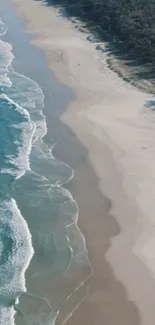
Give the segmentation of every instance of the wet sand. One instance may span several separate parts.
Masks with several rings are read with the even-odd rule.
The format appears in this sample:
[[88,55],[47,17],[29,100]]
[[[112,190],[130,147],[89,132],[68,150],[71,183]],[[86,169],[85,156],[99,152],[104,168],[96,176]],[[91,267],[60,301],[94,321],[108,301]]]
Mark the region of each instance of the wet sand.
[[[63,306],[56,324],[62,324],[67,311],[73,309],[83,297],[88,296],[74,312],[68,321],[70,325],[90,323],[92,325],[100,324],[111,325],[153,325],[155,320],[154,302],[155,298],[155,285],[153,276],[154,266],[153,236],[154,232],[153,222],[154,208],[153,196],[149,194],[154,190],[154,173],[151,174],[154,152],[154,136],[153,115],[144,110],[144,104],[149,103],[152,97],[135,89],[120,79],[107,67],[105,57],[95,50],[95,45],[88,42],[85,35],[76,30],[72,24],[60,16],[57,11],[50,7],[46,7],[44,2],[29,0],[11,0],[17,12],[27,24],[29,32],[39,35],[33,44],[44,50],[51,67],[60,81],[74,88],[78,97],[69,107],[61,118],[69,127],[62,127],[59,131],[60,142],[54,151],[55,156],[68,163],[75,171],[75,176],[68,186],[75,198],[80,208],[79,225],[85,237],[90,260],[94,271],[91,279],[75,295],[74,299]],[[79,145],[79,139],[83,145]]]

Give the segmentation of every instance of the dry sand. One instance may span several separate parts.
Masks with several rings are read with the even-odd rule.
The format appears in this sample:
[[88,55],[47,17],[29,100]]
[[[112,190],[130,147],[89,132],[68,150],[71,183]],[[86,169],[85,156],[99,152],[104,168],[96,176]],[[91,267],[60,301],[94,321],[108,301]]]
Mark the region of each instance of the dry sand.
[[74,26],[72,22],[60,16],[57,10],[46,6],[42,1],[24,0],[12,0],[13,5],[20,17],[27,23],[28,31],[38,35],[34,44],[45,51],[51,67],[60,81],[73,87],[77,95],[77,99],[68,109],[62,117],[63,121],[70,126],[78,138],[86,148],[90,164],[86,161],[75,168],[75,177],[70,186],[80,208],[80,216],[79,221],[80,227],[85,236],[90,259],[94,270],[94,274],[89,285],[89,297],[82,303],[69,320],[67,324],[114,325],[154,325],[155,321],[155,228],[154,206],[155,180],[154,162],[155,158],[155,140],[154,113],[151,108],[155,100],[153,96],[142,92],[124,81],[108,68],[106,61],[106,54],[96,50],[96,44],[87,40],[87,33],[82,33]]

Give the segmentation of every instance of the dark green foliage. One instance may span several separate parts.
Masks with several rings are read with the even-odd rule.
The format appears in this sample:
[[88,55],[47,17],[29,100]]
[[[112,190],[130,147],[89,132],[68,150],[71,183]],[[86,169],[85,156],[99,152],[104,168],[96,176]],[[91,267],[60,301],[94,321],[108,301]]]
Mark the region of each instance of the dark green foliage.
[[[69,15],[74,16],[78,16],[84,21],[91,25],[101,36],[105,37],[105,35],[112,36],[117,36],[118,39],[122,41],[124,46],[127,50],[127,51],[137,55],[138,58],[144,59],[149,62],[155,62],[155,0],[55,0],[54,3],[58,4],[63,6]],[[54,1],[46,0],[49,4]]]

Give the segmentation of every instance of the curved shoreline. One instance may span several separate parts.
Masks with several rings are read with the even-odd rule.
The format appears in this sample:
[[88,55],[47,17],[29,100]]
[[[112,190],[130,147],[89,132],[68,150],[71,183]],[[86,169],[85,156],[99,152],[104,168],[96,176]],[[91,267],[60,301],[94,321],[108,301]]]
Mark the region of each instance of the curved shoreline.
[[[71,24],[58,16],[58,12],[30,0],[20,5],[20,0],[12,0],[16,5],[17,13],[27,21],[31,32],[38,34],[38,39],[33,43],[44,50],[49,60],[50,65],[62,82],[73,86],[77,94],[77,100],[71,105],[61,119],[74,130],[75,134],[65,127],[61,132],[63,141],[62,145],[56,148],[56,156],[65,158],[66,162],[70,161],[71,166],[75,169],[75,176],[69,186],[80,207],[80,215],[79,224],[85,235],[90,258],[95,272],[90,288],[90,296],[75,313],[68,323],[73,324],[85,321],[93,325],[104,320],[108,325],[119,324],[129,324],[154,325],[155,315],[153,306],[155,298],[155,288],[152,275],[146,267],[133,252],[133,247],[139,238],[142,230],[151,227],[150,219],[146,219],[133,196],[138,197],[136,190],[133,186],[134,177],[136,170],[132,169],[137,160],[132,160],[133,166],[126,163],[135,157],[130,147],[132,142],[127,141],[130,133],[136,140],[138,136],[143,136],[142,132],[137,134],[133,128],[129,128],[127,122],[137,121],[136,127],[142,130],[144,121],[139,113],[143,103],[149,101],[149,97],[135,90],[129,85],[125,85],[107,71],[106,63],[103,61],[103,70],[106,75],[103,88],[102,81],[102,76],[96,72],[97,62],[94,58],[95,54],[93,45],[86,45],[85,36],[74,30]],[[84,145],[86,149],[79,149],[75,135]],[[117,112],[111,108],[118,103],[122,106],[117,108]],[[123,105],[126,105],[127,117],[123,115]],[[107,104],[108,111],[102,112],[101,108]],[[84,201],[82,193],[87,196],[87,205]],[[135,106],[130,111],[130,100]],[[142,261],[146,264],[145,256],[141,256]],[[139,153],[145,155],[144,147]],[[106,227],[105,238],[101,237]],[[149,120],[147,112],[142,111]],[[142,159],[140,154],[136,159]],[[95,223],[93,212],[97,219]],[[107,264],[108,260],[113,269]],[[52,27],[57,31],[55,35]],[[65,42],[61,39],[63,34]],[[95,170],[96,176],[91,172]],[[85,73],[88,78],[83,78]],[[114,275],[120,280],[115,280]],[[92,85],[88,84],[92,79]],[[91,70],[86,69],[88,65]],[[93,110],[97,111],[96,116]],[[140,148],[135,146],[135,150]],[[115,214],[115,219],[111,214]],[[63,131],[65,136],[63,140]],[[104,198],[105,194],[108,199]]]
[[[56,187],[58,188],[60,187],[64,188],[64,191],[69,194],[67,196],[72,200],[75,205],[77,205],[70,192],[62,186],[68,183],[74,175],[73,171],[72,174],[69,179],[66,180],[68,181],[62,182],[60,179],[59,184],[53,185],[53,190],[55,186]],[[83,235],[77,225],[77,217],[75,217],[75,221],[71,221],[73,223],[68,225],[64,228],[67,229],[74,226],[79,233],[82,238],[81,237],[82,244],[84,247],[83,251],[86,252],[85,241]],[[87,278],[82,278],[81,284],[76,287],[71,289],[74,291],[70,291],[70,292],[69,296],[65,298],[66,299],[62,302],[62,306],[64,304],[66,300],[71,297],[73,293],[83,286]],[[39,298],[39,299],[45,301],[47,304],[48,300],[44,297],[38,296],[32,293],[32,295],[28,290],[28,293],[23,294],[23,296],[30,297],[34,299]],[[21,296],[18,300],[19,305],[16,309],[17,312],[18,310],[18,314],[22,316],[24,322],[25,316],[20,309],[20,304]],[[19,75],[24,78],[33,83],[34,82],[36,86],[40,89],[37,83],[29,78],[22,74]],[[70,248],[69,238],[66,231],[66,238],[68,242],[68,248],[69,246],[72,253],[73,251],[71,247]],[[42,134],[42,132],[41,132],[41,136],[39,132],[38,138],[39,136],[40,140],[44,137],[46,138],[46,134]],[[49,150],[48,156],[50,156],[50,158],[54,159],[54,157],[52,153],[52,148],[50,152]],[[65,273],[67,273],[67,271],[70,267],[72,263],[71,260],[68,266],[67,264],[67,269],[66,268]],[[43,130],[41,128],[40,132],[41,131],[47,131],[46,126],[43,125]],[[35,137],[34,136],[33,145],[36,143],[37,137]],[[51,306],[51,318],[53,313],[53,308]],[[66,163],[66,167],[71,169],[73,168],[69,167]],[[57,317],[58,313],[58,311],[57,310],[55,318]],[[31,168],[28,168],[28,171],[31,172]],[[33,108],[32,110],[32,120],[33,118]],[[91,271],[91,269],[90,262],[89,263],[89,267]],[[44,121],[44,115],[41,114]],[[13,70],[11,70],[11,74],[13,74]],[[11,101],[12,103],[12,99],[8,99]],[[37,130],[39,129],[40,125],[39,123],[39,126]],[[76,214],[78,214],[78,208]],[[31,116],[31,110],[28,114],[30,113]],[[19,74],[15,72],[14,74]],[[40,102],[43,104],[43,101]],[[27,112],[25,108],[24,110]],[[32,232],[32,236],[33,238],[33,234]],[[27,282],[29,282],[28,280],[27,278]],[[17,323],[19,320],[18,318]],[[30,152],[27,153],[30,154]],[[26,271],[29,272],[29,270]],[[41,93],[43,96],[42,92]],[[28,223],[29,226],[29,221]],[[27,217],[26,220],[27,221]]]
[[[42,138],[46,136],[47,130],[45,121],[45,117],[42,113],[42,111],[40,112],[41,116],[43,120],[43,124],[41,120],[39,126],[37,123],[37,128],[35,128],[35,130],[37,134],[33,135],[33,139],[31,149],[32,149],[34,145],[37,141],[39,138],[42,143]],[[71,177],[66,180],[68,181],[59,181],[60,184],[52,184],[53,186],[53,191],[55,186],[56,189],[60,187],[65,190],[66,196],[73,202],[77,209],[76,213],[78,216],[78,207],[70,192],[62,186],[70,181],[74,174],[72,168],[70,167],[66,164],[66,168],[72,170],[72,172],[70,176]],[[82,238],[81,239],[83,247],[84,255],[86,251],[85,242],[83,235],[77,225],[77,218],[79,217],[73,216],[73,218],[72,223],[68,224],[65,228],[66,229],[72,227],[74,224],[74,226],[79,233]],[[51,314],[51,318],[53,313],[53,309],[50,304],[46,298],[47,297],[38,296],[32,293],[32,294],[28,291],[27,293],[23,293],[22,297],[23,296],[30,297],[35,300],[38,299],[45,302],[50,308]],[[37,89],[41,95],[42,99],[41,102],[41,106],[45,107],[43,102],[44,96],[41,90],[36,82],[22,74],[19,74],[19,77],[24,79],[33,84],[37,87]],[[31,116],[32,118],[31,122],[36,123],[33,119],[33,107],[35,110],[35,106],[32,106],[30,112],[28,108],[23,108],[24,113],[25,112],[29,117]],[[19,306],[15,308],[19,315],[20,314],[23,318],[23,322],[25,318],[25,316],[20,309],[21,305],[20,307],[21,294],[18,300],[18,304]],[[81,282],[80,286],[76,287],[71,290],[73,290],[68,297],[65,298],[66,301],[72,295],[74,291],[77,291],[80,287],[84,285],[85,279],[86,278],[82,278],[82,282]],[[17,75],[18,75],[18,73],[14,71],[11,65],[12,60],[10,60],[10,64],[6,67],[9,67],[11,72],[9,74],[9,70],[7,71],[9,75],[9,77],[11,73],[12,76]],[[27,167],[23,173],[19,175],[20,176],[15,179],[19,179],[23,177],[27,172],[31,173],[31,169],[28,165]],[[6,98],[10,103],[14,103],[20,110],[22,110],[22,109],[19,105],[19,103],[15,103],[14,102],[11,96],[11,100],[6,94]],[[73,251],[71,246],[70,245],[70,240],[68,236],[67,235],[67,230],[66,232],[66,238],[68,242],[68,248],[70,248],[71,254],[72,255]],[[72,262],[72,258],[75,256],[71,256],[71,259],[65,270],[65,273],[67,273],[67,269],[70,269]],[[54,157],[52,154],[52,149],[48,153],[48,157],[54,159]],[[10,43],[5,43],[10,46],[11,58],[13,59],[14,57],[11,51],[12,47]],[[26,146],[28,158],[30,155],[30,151],[32,151],[29,147],[27,148]],[[28,273],[28,266],[24,269],[22,273],[22,276],[24,279],[23,272],[25,273],[26,268]],[[27,219],[27,218],[22,220],[29,226],[29,222],[26,223]],[[56,315],[55,318],[57,317],[59,309],[56,311]],[[43,176],[40,174],[35,174],[38,176]],[[14,82],[10,85],[14,86]],[[17,90],[18,88],[18,82],[17,84]],[[89,262],[89,266],[91,270],[90,264]],[[23,292],[27,291],[25,289]],[[32,110],[32,114],[31,115],[31,110]],[[32,236],[33,238],[33,234],[32,232]],[[28,280],[27,278],[27,282],[29,282]],[[61,304],[64,304],[65,300],[64,302]],[[29,266],[30,267],[31,262]],[[5,94],[4,97],[5,99]],[[17,187],[18,189],[18,184]]]

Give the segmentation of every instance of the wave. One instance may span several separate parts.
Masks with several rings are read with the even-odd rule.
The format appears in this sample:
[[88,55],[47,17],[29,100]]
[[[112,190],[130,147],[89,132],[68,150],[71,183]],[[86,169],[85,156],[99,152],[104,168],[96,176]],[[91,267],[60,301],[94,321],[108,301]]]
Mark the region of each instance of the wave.
[[[0,191],[2,199],[0,203],[0,279],[4,277],[4,281],[2,286],[0,322],[7,325],[14,324],[14,307],[19,296],[26,291],[25,282],[25,271],[28,267],[33,254],[32,239],[26,222],[23,218],[21,212],[25,211],[24,216],[28,222],[31,232],[33,232],[33,243],[36,239],[35,252],[40,251],[44,253],[49,251],[50,255],[49,260],[53,258],[50,250],[52,246],[56,253],[57,262],[55,266],[56,273],[60,272],[61,261],[66,257],[65,265],[63,271],[66,272],[70,267],[74,253],[77,259],[86,251],[85,240],[77,226],[78,214],[79,212],[77,204],[69,191],[61,186],[69,181],[74,176],[74,172],[72,168],[66,164],[55,159],[52,153],[53,145],[51,149],[44,143],[43,139],[47,132],[46,120],[43,113],[44,105],[44,95],[41,89],[36,82],[21,74],[14,71],[11,64],[14,57],[11,44],[0,40],[0,107],[1,111],[0,126],[3,141],[0,147],[0,150],[4,159],[0,164],[0,177],[3,181]],[[8,28],[0,21],[0,35],[4,35]],[[76,236],[69,235],[69,229],[74,225],[78,234]],[[79,242],[79,251],[74,252],[75,236]],[[39,223],[39,230],[36,232],[36,227]],[[49,323],[55,322],[55,316]],[[33,217],[33,226],[30,216]],[[47,221],[50,220],[50,228]],[[27,296],[31,294],[28,291]],[[52,272],[49,268],[48,272]],[[42,234],[40,229],[43,229]]]
[[43,113],[44,105],[44,95],[42,90],[38,85],[36,82],[25,76],[16,72],[11,68],[9,71],[8,75],[11,81],[12,81],[12,86],[10,90],[9,88],[9,97],[13,100],[19,105],[21,106],[29,112],[31,119],[36,124],[35,137],[33,141],[37,140],[38,138],[42,139],[47,132],[47,129],[45,117]]
[[8,29],[6,25],[5,25],[1,19],[0,20],[0,36],[1,36],[5,35]]
[[1,152],[6,162],[1,161],[1,170],[0,168],[1,173],[9,173],[13,175],[17,178],[21,177],[25,172],[26,170],[30,169],[29,162],[29,156],[31,149],[32,144],[32,140],[35,130],[35,124],[31,120],[28,112],[12,100],[5,94],[0,94],[1,115],[0,119],[1,127],[1,135],[4,140],[1,146]]
[[[28,227],[19,210],[14,199],[5,199],[0,202],[0,273],[1,295],[1,304],[2,308],[0,314],[0,323],[8,325],[12,324],[3,320],[7,318],[10,319],[14,315],[12,307],[15,303],[18,296],[22,293],[26,291],[24,274],[26,269],[28,266],[33,255],[33,251],[31,243],[31,236]],[[9,311],[6,316],[6,310]]]
[[12,47],[10,43],[5,42],[1,40],[0,41],[0,86],[3,87],[11,87],[12,85],[11,81],[8,77],[7,75],[9,66],[10,66],[13,60],[14,56],[12,52]]
[[[12,82],[8,75],[11,64],[14,57],[11,44],[0,40],[0,125],[1,135],[0,152],[1,156],[0,165],[0,175],[1,183],[0,192],[1,196],[0,203],[0,280],[1,290],[0,313],[0,323],[8,325],[14,324],[14,317],[15,313],[14,306],[17,302],[17,299],[19,295],[26,291],[25,282],[25,271],[29,264],[33,254],[33,249],[31,241],[31,235],[26,222],[22,216],[15,201],[9,194],[13,180],[21,177],[29,167],[29,156],[31,149],[33,135],[35,131],[35,124],[31,120],[28,111],[10,98],[8,94],[12,86]],[[8,31],[6,26],[0,19],[0,37]]]

